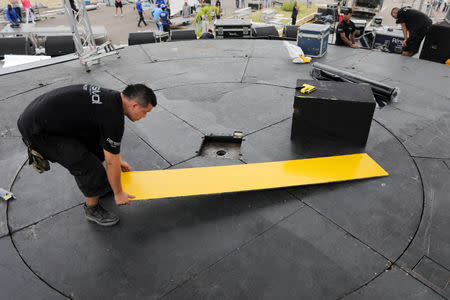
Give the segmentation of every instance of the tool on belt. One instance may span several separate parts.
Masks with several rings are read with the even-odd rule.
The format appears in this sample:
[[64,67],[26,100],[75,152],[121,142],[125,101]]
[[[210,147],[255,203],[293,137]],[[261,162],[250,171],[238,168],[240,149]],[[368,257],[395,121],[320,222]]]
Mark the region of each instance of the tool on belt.
[[32,165],[35,170],[39,173],[50,170],[50,166],[48,160],[43,157],[40,153],[35,150],[32,149],[30,144],[25,140],[23,139],[24,143],[27,145],[28,155],[28,161],[29,165]]

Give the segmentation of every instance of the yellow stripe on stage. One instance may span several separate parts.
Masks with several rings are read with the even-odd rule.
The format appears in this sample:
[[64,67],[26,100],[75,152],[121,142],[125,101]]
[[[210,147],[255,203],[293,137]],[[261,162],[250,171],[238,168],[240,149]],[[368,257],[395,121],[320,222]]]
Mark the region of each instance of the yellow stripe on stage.
[[122,183],[124,191],[135,196],[134,200],[139,200],[221,193],[243,191],[277,188],[353,180],[367,178],[385,176],[390,175],[369,156],[364,153],[357,154],[296,160],[223,166],[147,171],[139,171],[122,173]]

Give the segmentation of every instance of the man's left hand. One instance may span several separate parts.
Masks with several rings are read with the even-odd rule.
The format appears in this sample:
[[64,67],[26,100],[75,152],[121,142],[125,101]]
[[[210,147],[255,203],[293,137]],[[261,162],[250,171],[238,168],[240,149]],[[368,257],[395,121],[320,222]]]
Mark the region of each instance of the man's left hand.
[[402,47],[406,47],[406,40],[404,40],[402,44]]
[[131,171],[131,167],[127,162],[123,161],[121,161],[121,168],[122,172],[127,172]]

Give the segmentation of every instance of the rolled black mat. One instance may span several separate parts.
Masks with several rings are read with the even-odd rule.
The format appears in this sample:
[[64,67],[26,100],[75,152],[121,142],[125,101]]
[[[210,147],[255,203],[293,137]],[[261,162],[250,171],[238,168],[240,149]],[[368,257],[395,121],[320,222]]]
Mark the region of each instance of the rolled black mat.
[[369,84],[371,87],[376,100],[379,105],[384,106],[382,102],[386,103],[392,101],[396,101],[400,90],[396,87],[392,87],[377,81],[344,71],[324,64],[318,63],[313,63],[312,66],[313,68],[311,74],[314,78],[321,80],[328,80],[348,82],[357,83]]

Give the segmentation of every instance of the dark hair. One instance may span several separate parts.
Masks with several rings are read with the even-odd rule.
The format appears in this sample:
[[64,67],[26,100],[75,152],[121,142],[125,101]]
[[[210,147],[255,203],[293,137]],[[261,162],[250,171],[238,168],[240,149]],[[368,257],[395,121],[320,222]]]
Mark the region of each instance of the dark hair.
[[8,10],[12,10],[12,6],[9,4],[8,3],[7,8]]
[[348,8],[344,10],[343,14],[345,15],[349,14],[353,14],[353,12],[351,8]]
[[400,9],[398,7],[394,7],[393,9],[392,7],[391,14],[391,16],[394,12],[395,11]]
[[152,89],[143,84],[130,84],[122,92],[128,99],[137,101],[141,107],[147,107],[150,103],[154,108],[157,104],[157,100],[155,95]]

